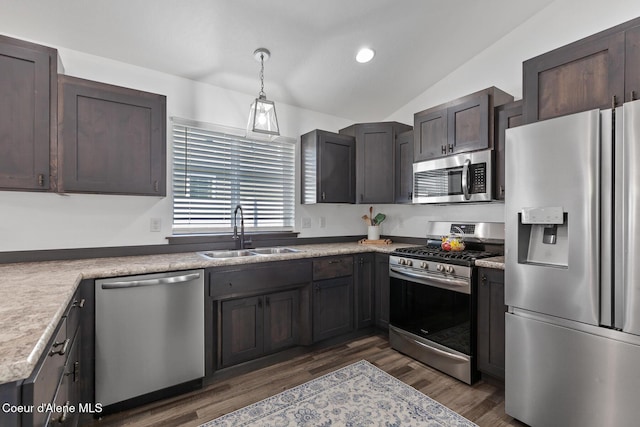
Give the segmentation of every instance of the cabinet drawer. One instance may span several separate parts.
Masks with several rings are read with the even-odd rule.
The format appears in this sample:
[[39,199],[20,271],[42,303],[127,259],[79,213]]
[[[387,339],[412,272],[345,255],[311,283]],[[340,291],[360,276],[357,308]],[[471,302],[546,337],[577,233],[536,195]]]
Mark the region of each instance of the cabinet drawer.
[[342,256],[340,257],[333,257],[318,259],[313,261],[313,281],[331,278],[353,275],[353,256]]
[[[33,374],[23,385],[23,402],[27,405],[33,405],[36,407],[43,403],[47,404],[53,402],[58,385],[63,374],[65,364],[71,345],[72,336],[67,336],[66,318],[63,318],[58,327],[53,339],[46,348],[44,353]],[[32,416],[32,420],[28,420],[27,425],[44,425],[49,414],[40,412],[35,410],[30,414],[26,414],[27,417]]]
[[309,261],[301,262],[286,262],[270,263],[258,266],[253,265],[243,266],[228,270],[214,271],[209,275],[209,295],[218,299],[258,293],[268,292],[269,290],[307,283],[311,281],[311,270]]

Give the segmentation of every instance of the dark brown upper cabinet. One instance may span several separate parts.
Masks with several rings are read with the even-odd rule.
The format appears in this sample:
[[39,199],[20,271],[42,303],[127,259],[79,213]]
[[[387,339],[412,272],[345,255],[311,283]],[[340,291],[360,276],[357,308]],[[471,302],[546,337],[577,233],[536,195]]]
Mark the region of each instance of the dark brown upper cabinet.
[[340,134],[348,135],[355,138],[356,148],[356,203],[394,203],[395,197],[395,141],[398,134],[412,129],[411,126],[396,122],[380,122],[376,123],[369,123],[355,124],[339,130]]
[[458,153],[493,148],[494,128],[494,107],[513,101],[512,96],[495,87],[491,87],[450,102],[433,107],[414,114],[414,162],[428,160]]
[[315,130],[301,136],[301,200],[302,204],[325,203],[355,203],[355,141],[353,137],[320,130]]
[[413,189],[413,172],[414,142],[413,131],[411,130],[399,134],[396,139],[395,144],[395,204],[412,203]]
[[494,198],[498,200],[504,200],[506,191],[505,178],[505,153],[506,131],[508,129],[521,125],[523,120],[522,111],[522,99],[496,107],[495,116],[496,123],[495,126],[496,130],[494,152],[495,156],[494,171],[495,183],[494,194]]
[[0,35],[0,190],[49,190],[52,184],[50,178],[51,173],[50,166],[51,153],[55,152],[56,136],[57,50],[50,48]]
[[58,191],[65,192],[166,196],[166,96],[61,75],[59,79]]
[[609,108],[640,97],[640,17],[601,32],[523,62],[523,115],[525,124],[587,110]]

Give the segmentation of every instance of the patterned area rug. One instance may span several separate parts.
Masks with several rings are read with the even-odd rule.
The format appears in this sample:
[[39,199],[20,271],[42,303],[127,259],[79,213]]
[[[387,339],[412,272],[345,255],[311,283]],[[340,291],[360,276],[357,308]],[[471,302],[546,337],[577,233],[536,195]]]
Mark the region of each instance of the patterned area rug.
[[286,391],[201,425],[201,427],[224,426],[312,426],[316,427],[337,426],[466,426],[477,426],[465,418],[367,362],[363,360]]

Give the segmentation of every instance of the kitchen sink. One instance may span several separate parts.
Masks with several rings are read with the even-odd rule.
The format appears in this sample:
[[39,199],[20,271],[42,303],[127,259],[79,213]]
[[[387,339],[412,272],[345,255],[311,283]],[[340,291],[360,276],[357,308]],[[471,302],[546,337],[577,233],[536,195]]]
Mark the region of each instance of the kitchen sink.
[[273,247],[271,248],[261,248],[238,250],[230,250],[212,251],[198,252],[199,255],[209,259],[224,259],[242,257],[261,255],[281,254],[301,252],[301,250],[285,247]]
[[270,248],[261,248],[251,249],[251,251],[257,254],[264,255],[273,254],[277,254],[292,253],[301,252],[300,250],[286,247],[274,247]]
[[213,259],[218,259],[235,258],[239,257],[254,256],[258,254],[248,250],[222,250],[224,251],[219,251],[199,252],[199,256],[200,255],[206,258]]

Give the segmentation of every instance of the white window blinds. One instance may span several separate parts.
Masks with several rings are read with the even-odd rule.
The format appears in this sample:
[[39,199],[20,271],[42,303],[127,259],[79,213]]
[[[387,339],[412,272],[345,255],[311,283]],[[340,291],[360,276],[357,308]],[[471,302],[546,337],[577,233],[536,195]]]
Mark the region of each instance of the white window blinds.
[[204,232],[223,232],[232,230],[233,212],[238,203],[243,207],[245,229],[252,231],[272,231],[291,230],[294,223],[295,140],[280,137],[270,141],[247,138],[209,128],[205,125],[173,120],[173,228],[175,233]]

